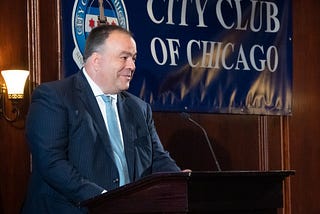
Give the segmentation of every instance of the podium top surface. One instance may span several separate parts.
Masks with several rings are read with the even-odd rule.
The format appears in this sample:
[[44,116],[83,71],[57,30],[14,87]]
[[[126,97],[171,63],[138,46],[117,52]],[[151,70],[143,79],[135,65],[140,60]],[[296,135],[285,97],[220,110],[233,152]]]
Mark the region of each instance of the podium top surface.
[[176,180],[183,182],[199,182],[217,180],[228,180],[228,178],[233,179],[239,180],[262,179],[269,179],[281,181],[290,176],[295,174],[295,170],[273,170],[271,171],[203,171],[181,172],[170,172],[156,173],[145,177],[137,181],[128,184],[103,194],[80,203],[80,206],[86,206],[90,204],[95,201],[103,200],[103,198],[114,197],[118,195],[134,191],[142,186],[149,186],[154,183],[158,183]]

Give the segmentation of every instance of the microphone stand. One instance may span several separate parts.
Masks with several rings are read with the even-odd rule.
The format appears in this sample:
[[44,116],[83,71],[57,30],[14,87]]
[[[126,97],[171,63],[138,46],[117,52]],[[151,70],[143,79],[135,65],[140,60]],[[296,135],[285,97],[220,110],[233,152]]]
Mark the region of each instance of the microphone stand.
[[217,159],[213,149],[207,133],[205,129],[197,122],[191,118],[191,117],[188,113],[184,112],[181,113],[182,117],[183,117],[187,119],[200,128],[205,136],[206,141],[208,145],[213,159],[215,163],[216,168],[217,166],[218,171],[222,171],[219,163]]

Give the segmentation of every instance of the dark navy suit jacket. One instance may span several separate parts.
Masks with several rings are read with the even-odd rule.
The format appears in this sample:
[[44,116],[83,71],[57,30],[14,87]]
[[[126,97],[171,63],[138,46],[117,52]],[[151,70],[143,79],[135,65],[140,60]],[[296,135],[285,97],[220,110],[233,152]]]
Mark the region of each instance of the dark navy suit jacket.
[[[111,190],[117,188],[119,184],[118,180],[119,176],[113,157],[106,127],[102,115],[95,97],[82,71],[81,71],[65,79],[42,84],[34,90],[26,124],[26,133],[33,160],[32,165],[33,170],[30,179],[28,191],[22,213],[82,213],[87,211],[78,207],[79,202],[98,195],[104,190]],[[118,108],[121,126],[123,134],[125,153],[127,159],[129,174],[131,182],[138,180],[147,175],[157,172],[179,171],[180,169],[165,150],[161,144],[155,128],[150,105],[128,92],[120,92],[118,96]]]

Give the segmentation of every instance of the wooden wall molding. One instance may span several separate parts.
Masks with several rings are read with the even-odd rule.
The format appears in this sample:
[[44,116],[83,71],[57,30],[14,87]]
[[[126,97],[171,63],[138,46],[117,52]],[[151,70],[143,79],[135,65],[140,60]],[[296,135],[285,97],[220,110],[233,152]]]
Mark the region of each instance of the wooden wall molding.
[[[289,116],[281,116],[280,120],[281,140],[281,169],[284,170],[291,170],[290,159],[290,152],[289,125]],[[284,202],[283,207],[284,205],[283,213],[290,214],[292,213],[291,206],[291,177],[288,177],[284,182],[283,190],[284,194],[283,198]]]
[[39,0],[28,0],[27,3],[27,11],[28,33],[28,56],[30,75],[30,92],[31,94],[33,88],[41,82],[41,59],[40,54],[41,56],[40,47],[40,38],[41,40],[40,33],[40,17],[39,4]]
[[269,148],[268,150],[269,145],[268,134],[269,136],[268,129],[268,116],[262,115],[260,116],[258,116],[258,134],[259,154],[259,170],[264,171],[270,170],[269,169]]

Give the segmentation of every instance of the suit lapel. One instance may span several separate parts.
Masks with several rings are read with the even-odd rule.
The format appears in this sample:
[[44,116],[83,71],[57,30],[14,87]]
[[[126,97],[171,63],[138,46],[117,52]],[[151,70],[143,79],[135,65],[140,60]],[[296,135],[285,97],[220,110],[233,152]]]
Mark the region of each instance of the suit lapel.
[[134,119],[134,112],[132,112],[132,108],[130,106],[130,100],[122,93],[121,92],[118,96],[118,100],[117,104],[121,126],[124,143],[125,152],[128,168],[130,179],[132,181],[135,179],[133,178],[134,172],[134,167],[135,163],[134,162],[135,158],[134,151],[135,146],[134,143],[134,139],[136,138],[137,126],[136,128],[137,125]]
[[100,138],[105,147],[107,152],[111,157],[113,160],[113,156],[112,149],[110,143],[106,143],[109,141],[108,134],[101,112],[95,97],[91,89],[89,84],[86,79],[82,71],[78,72],[75,84],[76,92],[75,92],[79,98],[78,100],[79,100],[89,113],[92,117],[92,119],[94,122],[94,127],[97,131],[98,135]]

